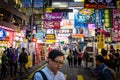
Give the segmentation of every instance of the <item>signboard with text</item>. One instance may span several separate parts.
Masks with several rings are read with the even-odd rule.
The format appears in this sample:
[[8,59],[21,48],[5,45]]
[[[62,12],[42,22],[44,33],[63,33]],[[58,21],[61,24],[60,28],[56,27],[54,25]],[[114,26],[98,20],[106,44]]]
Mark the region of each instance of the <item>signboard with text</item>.
[[116,41],[120,41],[120,9],[119,8],[117,9],[113,9],[112,13],[113,15],[112,20],[113,28],[113,32],[114,36],[113,34],[113,40]]
[[108,8],[116,8],[116,0],[85,0],[85,4],[84,7],[87,8],[95,8],[99,9]]
[[34,8],[38,8],[43,7],[43,3],[44,5],[43,1],[45,0],[34,0]]
[[47,29],[60,29],[60,22],[58,21],[44,21],[44,28]]
[[58,12],[60,13],[44,13],[44,21],[61,21],[62,19],[62,13]]
[[32,7],[31,0],[22,0],[22,7]]

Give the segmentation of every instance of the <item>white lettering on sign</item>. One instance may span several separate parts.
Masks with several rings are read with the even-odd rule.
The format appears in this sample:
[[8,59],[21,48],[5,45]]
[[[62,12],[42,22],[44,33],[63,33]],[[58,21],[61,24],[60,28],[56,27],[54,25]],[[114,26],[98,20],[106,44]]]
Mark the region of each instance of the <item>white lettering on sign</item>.
[[45,14],[45,18],[49,20],[56,19],[61,19],[61,16],[54,16],[49,14]]
[[4,35],[3,31],[0,31],[0,37],[3,37]]

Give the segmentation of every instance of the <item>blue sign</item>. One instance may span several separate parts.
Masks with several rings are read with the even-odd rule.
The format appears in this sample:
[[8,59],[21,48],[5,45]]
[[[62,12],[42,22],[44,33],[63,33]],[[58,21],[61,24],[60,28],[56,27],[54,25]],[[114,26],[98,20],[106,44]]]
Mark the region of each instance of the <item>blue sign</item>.
[[22,0],[22,7],[32,7],[32,5],[31,0]]
[[39,8],[43,7],[44,1],[42,0],[34,0],[34,8]]
[[80,27],[85,27],[86,28],[88,23],[95,23],[95,14],[87,15],[83,15],[79,13],[78,13],[74,15],[74,24],[75,28]]
[[96,27],[101,28],[102,28],[102,15],[103,17],[102,13],[103,15],[103,10],[99,9],[101,10],[96,9],[95,11],[95,15],[96,19],[95,21]]
[[4,29],[0,29],[0,40],[4,39],[6,36],[6,31]]

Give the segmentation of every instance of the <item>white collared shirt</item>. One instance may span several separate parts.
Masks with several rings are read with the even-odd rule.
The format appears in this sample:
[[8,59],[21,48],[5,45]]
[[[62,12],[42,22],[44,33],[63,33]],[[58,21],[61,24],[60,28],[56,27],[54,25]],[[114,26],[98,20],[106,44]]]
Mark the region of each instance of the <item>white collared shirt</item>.
[[[48,80],[65,80],[64,74],[62,72],[58,71],[57,70],[57,74],[55,75],[49,70],[47,66],[41,70],[45,73],[45,74]],[[35,72],[34,79],[35,80],[43,80],[43,79],[40,73],[38,71],[36,74]]]

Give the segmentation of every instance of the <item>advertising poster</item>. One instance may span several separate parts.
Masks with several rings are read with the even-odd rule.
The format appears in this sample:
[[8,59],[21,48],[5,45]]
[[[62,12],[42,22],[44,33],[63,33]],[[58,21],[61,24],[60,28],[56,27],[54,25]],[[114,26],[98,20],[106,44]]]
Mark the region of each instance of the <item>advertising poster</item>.
[[62,29],[73,29],[74,21],[75,20],[69,19],[62,19],[61,24],[60,22],[61,28]]
[[44,21],[44,28],[47,29],[60,29],[60,21]]
[[80,27],[85,27],[83,28],[87,27],[88,22],[89,23],[95,23],[95,17],[94,10],[92,9],[80,9],[79,11],[74,13],[74,24],[75,28]]

